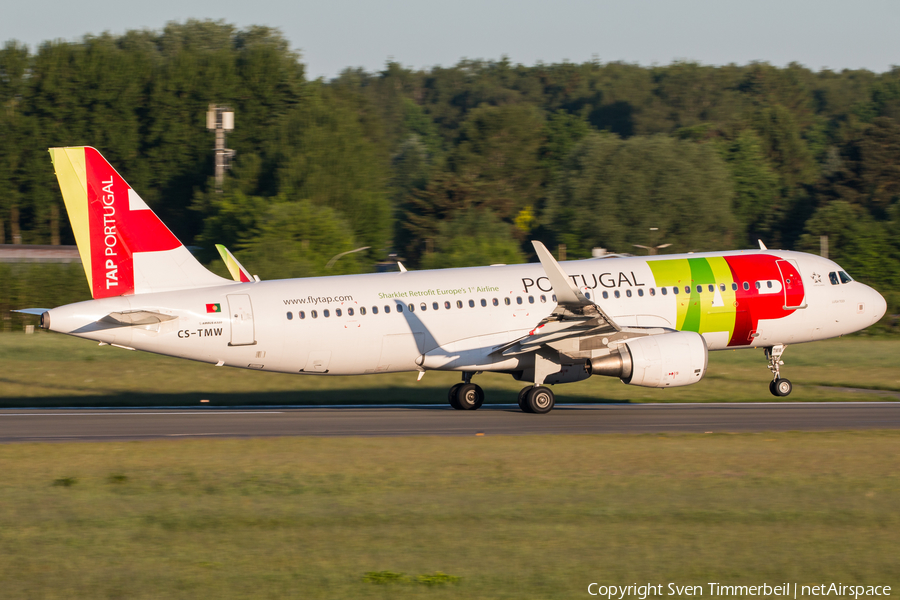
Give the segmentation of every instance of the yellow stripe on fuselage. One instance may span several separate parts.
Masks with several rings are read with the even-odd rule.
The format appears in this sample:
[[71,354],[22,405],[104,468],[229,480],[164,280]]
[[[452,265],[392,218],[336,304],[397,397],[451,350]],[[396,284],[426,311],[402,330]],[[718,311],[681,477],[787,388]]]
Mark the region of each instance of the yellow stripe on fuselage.
[[85,158],[83,146],[72,148],[53,148],[49,149],[59,185],[61,189],[67,211],[89,286],[93,293],[88,203]]
[[[710,257],[706,259],[713,274],[716,288],[716,292],[712,294],[703,294],[703,312],[701,316],[701,328],[703,332],[710,332],[727,331],[729,341],[733,335],[735,322],[735,306],[736,292],[732,289],[733,277],[730,268],[723,257]],[[718,306],[714,306],[719,298],[722,303]],[[721,284],[725,284],[725,290],[721,291]]]

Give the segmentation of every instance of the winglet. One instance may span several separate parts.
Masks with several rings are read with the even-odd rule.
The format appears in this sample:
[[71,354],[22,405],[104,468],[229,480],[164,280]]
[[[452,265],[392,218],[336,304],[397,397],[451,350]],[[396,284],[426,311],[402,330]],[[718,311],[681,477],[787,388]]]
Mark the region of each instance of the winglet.
[[215,244],[216,248],[234,280],[238,282],[252,282],[257,279],[251,276],[247,270],[243,266],[223,244]]
[[581,305],[592,304],[576,286],[571,281],[568,276],[546,248],[543,243],[534,240],[532,243],[545,272],[557,297],[557,302],[562,305]]
[[758,239],[759,249],[762,250],[766,250],[768,249],[761,239]]

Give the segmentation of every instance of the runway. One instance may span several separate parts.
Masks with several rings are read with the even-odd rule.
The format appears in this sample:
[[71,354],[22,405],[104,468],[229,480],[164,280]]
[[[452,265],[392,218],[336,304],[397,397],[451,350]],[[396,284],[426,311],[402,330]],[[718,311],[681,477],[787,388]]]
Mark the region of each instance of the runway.
[[401,406],[257,408],[221,409],[217,408],[0,410],[0,442],[138,440],[201,437],[350,436],[577,434],[685,432],[704,433],[782,431],[808,431],[900,428],[900,403],[892,402],[838,403],[604,404],[559,405],[548,415],[524,414],[513,405],[487,405],[476,411],[455,411],[448,407],[431,405]]

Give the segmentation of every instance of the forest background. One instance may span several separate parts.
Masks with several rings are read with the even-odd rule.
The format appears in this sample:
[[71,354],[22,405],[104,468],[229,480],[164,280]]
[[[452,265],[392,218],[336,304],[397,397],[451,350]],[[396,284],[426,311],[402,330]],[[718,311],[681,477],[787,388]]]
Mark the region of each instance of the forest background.
[[[303,62],[277,30],[261,27],[239,29],[224,22],[190,21],[165,28],[44,43],[34,52],[12,40],[0,49],[0,243],[74,244],[47,147],[89,145],[98,148],[183,242],[195,247],[201,261],[224,274],[213,244],[226,244],[253,274],[270,278],[368,272],[394,254],[412,269],[524,262],[532,259],[529,240],[538,239],[571,259],[589,257],[596,246],[618,253],[644,253],[636,247],[669,244],[664,253],[757,247],[758,238],[769,247],[819,252],[821,235],[828,235],[830,256],[856,278],[886,293],[890,307],[880,329],[898,331],[900,288],[900,67],[884,73],[856,70],[815,72],[795,63],[781,69],[764,63],[715,67],[686,62],[650,67],[621,63],[515,65],[507,61],[462,61],[455,66],[415,70],[390,62],[377,74],[349,68],[330,81],[305,79]],[[79,265],[36,266],[0,264],[3,330],[22,324],[9,308],[56,305],[91,297]],[[206,129],[205,114],[210,103],[234,108],[236,125],[226,144],[237,152],[220,193],[212,178],[214,134]],[[370,250],[347,255],[327,269],[331,256],[366,245]]]

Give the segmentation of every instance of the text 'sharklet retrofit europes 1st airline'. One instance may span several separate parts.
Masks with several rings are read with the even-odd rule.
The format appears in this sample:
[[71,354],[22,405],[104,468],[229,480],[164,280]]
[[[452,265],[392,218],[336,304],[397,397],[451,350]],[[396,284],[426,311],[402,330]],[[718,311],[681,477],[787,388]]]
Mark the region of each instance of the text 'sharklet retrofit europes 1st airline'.
[[519,406],[528,413],[547,413],[554,407],[554,395],[547,385],[579,381],[595,374],[620,378],[625,384],[660,388],[690,385],[704,378],[709,350],[762,347],[773,376],[769,390],[776,396],[788,396],[793,386],[779,373],[786,345],[825,339],[860,330],[880,320],[887,306],[879,292],[854,280],[835,262],[812,254],[765,249],[661,256],[599,258],[558,263],[541,243],[533,242],[540,263],[262,281],[250,275],[225,248],[219,247],[234,280],[223,279],[204,268],[95,148],[86,147],[51,148],[50,153],[94,300],[48,309],[28,309],[21,311],[40,315],[42,328],[112,345],[226,366],[288,373],[346,375],[410,371],[460,371],[462,381],[449,389],[449,404],[462,411],[480,408],[485,392],[471,380],[478,372],[504,372],[528,384],[519,394]]

